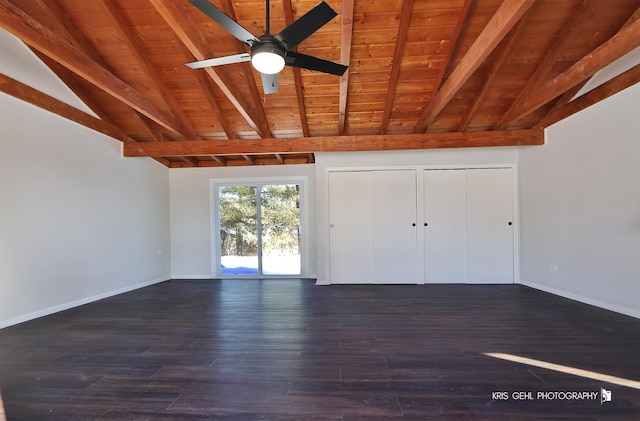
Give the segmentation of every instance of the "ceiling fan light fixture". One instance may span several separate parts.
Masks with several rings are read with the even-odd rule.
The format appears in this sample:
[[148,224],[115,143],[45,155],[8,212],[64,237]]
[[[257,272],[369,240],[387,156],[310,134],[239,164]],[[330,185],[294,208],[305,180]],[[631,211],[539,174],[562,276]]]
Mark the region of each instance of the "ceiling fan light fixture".
[[274,44],[268,43],[252,47],[251,58],[252,66],[261,73],[266,74],[275,74],[280,72],[285,66],[285,50]]

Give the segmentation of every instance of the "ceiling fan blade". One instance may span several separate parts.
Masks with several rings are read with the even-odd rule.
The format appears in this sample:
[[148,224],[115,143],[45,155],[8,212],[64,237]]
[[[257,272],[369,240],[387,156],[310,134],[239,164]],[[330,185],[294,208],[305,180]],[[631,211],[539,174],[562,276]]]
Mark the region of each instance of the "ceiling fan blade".
[[311,56],[296,52],[288,52],[285,58],[285,64],[294,67],[302,68],[342,76],[348,68],[348,66]]
[[255,36],[207,0],[189,0],[193,5],[206,15],[219,24],[231,34],[245,44],[252,45],[257,39]]
[[338,14],[324,1],[323,1],[308,12],[276,35],[274,37],[283,43],[287,51],[292,49],[327,23]]
[[185,65],[193,69],[198,69],[208,67],[218,66],[228,64],[250,61],[251,57],[249,53],[239,53],[241,54],[232,55],[221,57],[208,59],[187,63]]
[[278,90],[278,74],[268,74],[260,73],[262,81],[264,94],[267,95],[267,94],[276,93]]

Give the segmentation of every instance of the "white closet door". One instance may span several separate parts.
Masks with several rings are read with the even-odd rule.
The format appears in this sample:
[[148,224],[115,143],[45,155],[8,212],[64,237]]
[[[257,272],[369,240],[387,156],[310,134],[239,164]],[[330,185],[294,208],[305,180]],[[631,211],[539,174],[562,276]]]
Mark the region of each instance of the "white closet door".
[[371,177],[369,172],[330,172],[329,177],[330,265],[330,283],[370,283],[372,270],[371,263]]
[[424,170],[424,218],[422,226],[425,236],[425,283],[464,283],[466,279],[466,252],[465,169],[458,170]]
[[498,168],[494,169],[470,169],[466,171],[467,235],[467,283],[513,283],[513,195],[513,183],[512,170],[508,168]]
[[416,190],[416,170],[391,170],[387,171],[371,171],[372,225],[372,282],[388,284],[399,283],[417,283],[417,277],[416,241],[417,235],[416,206],[417,199]]

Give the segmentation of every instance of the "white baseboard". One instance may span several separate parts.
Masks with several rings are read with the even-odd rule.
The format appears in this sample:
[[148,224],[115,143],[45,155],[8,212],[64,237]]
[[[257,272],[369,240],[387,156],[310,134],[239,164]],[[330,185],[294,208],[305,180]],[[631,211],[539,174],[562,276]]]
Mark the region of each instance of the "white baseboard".
[[553,288],[548,286],[523,280],[520,280],[520,284],[569,299],[598,307],[640,319],[640,311],[626,307],[598,300],[593,298],[580,295]]
[[205,275],[172,275],[171,278],[173,280],[209,280],[214,279],[211,274],[207,274]]
[[163,277],[133,285],[77,300],[48,308],[9,319],[0,321],[0,329],[46,316],[103,299],[142,288],[162,282],[170,280],[170,277]]

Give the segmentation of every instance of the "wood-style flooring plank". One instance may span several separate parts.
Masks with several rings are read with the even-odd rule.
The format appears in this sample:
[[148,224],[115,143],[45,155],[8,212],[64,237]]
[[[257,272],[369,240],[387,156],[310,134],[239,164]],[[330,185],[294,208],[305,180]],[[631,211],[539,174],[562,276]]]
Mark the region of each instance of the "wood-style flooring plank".
[[[317,286],[310,280],[236,280],[196,281],[176,280],[156,285],[0,330],[0,388],[8,420],[133,420],[308,421],[527,420],[592,421],[640,419],[640,392],[636,389],[491,357],[484,353],[504,353],[640,381],[640,320],[517,285],[353,285]],[[599,391],[602,387],[612,391],[612,401],[588,400],[515,400],[513,391]],[[508,399],[497,399],[493,392],[508,391]]]

